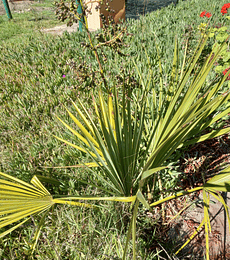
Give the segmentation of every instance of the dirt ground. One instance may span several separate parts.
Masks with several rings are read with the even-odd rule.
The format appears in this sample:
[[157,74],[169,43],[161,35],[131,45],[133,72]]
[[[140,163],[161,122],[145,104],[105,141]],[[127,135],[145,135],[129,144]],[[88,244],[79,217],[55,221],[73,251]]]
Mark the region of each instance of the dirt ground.
[[[180,171],[184,173],[184,177],[181,180],[181,188],[186,189],[203,185],[202,174],[206,181],[217,174],[230,163],[230,139],[228,135],[225,135],[219,138],[215,138],[193,146],[186,152],[180,160]],[[230,236],[228,218],[223,206],[223,205],[212,196],[210,196],[210,204],[209,213],[211,225],[211,230],[209,238],[210,260],[219,260],[230,259]],[[196,202],[181,214],[176,220],[171,222],[169,232],[170,240],[176,245],[182,245],[193,233],[202,221],[204,216],[203,201],[203,196],[202,192],[198,192],[192,200]],[[205,241],[204,228],[187,247],[183,251],[184,255],[181,259],[194,259],[199,260],[204,259],[205,245]],[[183,199],[179,199],[171,202],[167,206],[168,210],[167,215],[171,215],[171,217],[184,208],[189,203]],[[230,207],[230,192],[221,192],[227,206]],[[226,122],[227,126],[229,126],[230,122]]]
[[[210,260],[219,260],[230,259],[230,243],[229,226],[227,216],[223,206],[213,197],[211,195],[210,200],[210,204],[209,213],[211,225],[211,231],[209,234],[209,246]],[[202,192],[200,192],[196,203],[192,205],[189,209],[182,213],[181,216],[171,223],[168,233],[170,239],[177,249],[184,244],[186,240],[190,237],[197,228],[202,221],[204,216],[204,212],[202,198],[203,200]],[[204,225],[199,234],[195,236],[194,240],[187,245],[181,252],[179,259],[190,259],[199,260],[204,259],[206,244]],[[227,205],[230,206],[230,198],[229,194],[225,194],[224,198]],[[177,208],[177,202],[173,205],[169,205],[172,207]],[[185,201],[183,201],[183,205],[187,205]]]
[[69,34],[70,33],[78,31],[78,24],[74,24],[70,27],[68,27],[68,26],[64,24],[65,25],[55,26],[56,27],[40,30],[45,33],[49,33],[55,35],[62,35],[66,30]]
[[[15,13],[21,13],[30,11],[32,9],[32,5],[34,1],[8,1],[9,7],[12,14]],[[0,15],[5,15],[6,13],[4,6],[2,1],[0,1]],[[49,8],[33,7],[34,10],[37,11],[47,9]]]
[[[8,1],[9,5],[12,15],[15,13],[20,13],[27,12],[33,10],[36,12],[38,12],[46,9],[46,10],[51,8],[39,7],[34,7],[33,5],[34,1]],[[73,26],[69,27],[67,27],[64,23],[63,25],[55,26],[56,27],[41,30],[41,31],[46,33],[50,33],[54,35],[61,35],[66,31],[70,33],[72,32],[76,32],[78,29],[78,24],[74,24]],[[5,15],[6,13],[4,6],[2,1],[0,1],[0,15]]]

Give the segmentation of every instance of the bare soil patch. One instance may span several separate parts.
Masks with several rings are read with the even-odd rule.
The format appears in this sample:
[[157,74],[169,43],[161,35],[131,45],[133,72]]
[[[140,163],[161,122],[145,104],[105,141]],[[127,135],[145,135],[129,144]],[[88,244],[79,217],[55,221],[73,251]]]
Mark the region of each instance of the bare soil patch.
[[[38,12],[36,13],[46,10],[50,10],[54,8],[48,7],[37,7],[33,5],[34,3],[34,1],[9,1],[9,6],[12,14],[15,13],[22,13],[31,11]],[[61,35],[66,31],[69,33],[76,32],[78,29],[78,24],[74,24],[73,26],[69,27],[68,28],[66,24],[62,24],[64,25],[54,26],[56,27],[40,30],[45,33],[49,33],[55,35]],[[6,15],[6,12],[2,1],[0,1],[0,15]],[[31,20],[33,19],[32,17]]]
[[[33,10],[36,12],[42,11],[45,10],[50,10],[53,8],[49,7],[37,7],[33,6],[34,2],[35,1],[8,1],[9,6],[11,13],[22,13],[27,12]],[[4,6],[2,1],[0,1],[0,15],[5,15],[6,13]]]
[[[203,194],[199,191],[188,196],[179,198],[175,200],[169,201],[162,206],[156,207],[155,214],[149,215],[158,223],[154,230],[153,234],[160,234],[150,247],[150,251],[158,249],[161,252],[163,243],[169,254],[174,253],[183,245],[199,226],[203,219],[204,215]],[[180,168],[181,175],[179,179],[179,183],[180,188],[185,190],[203,185],[203,176],[206,181],[218,173],[230,163],[230,140],[229,135],[226,135],[199,143],[190,147],[182,156],[178,164]],[[230,235],[227,215],[222,204],[210,195],[209,215],[211,224],[211,231],[209,235],[209,246],[210,260],[225,260],[230,259]],[[178,254],[178,260],[202,260],[205,258],[206,246],[205,232],[203,227],[190,243]],[[221,194],[227,206],[230,208],[230,192],[222,192]],[[229,120],[224,127],[230,127]],[[169,258],[165,255],[163,259],[175,259]],[[164,213],[164,218],[162,213]]]
[[[189,151],[184,154],[180,161],[180,167],[182,172],[184,173],[181,179],[181,185],[183,189],[188,189],[194,187],[203,185],[203,176],[207,182],[212,176],[217,174],[230,163],[230,140],[228,135],[224,135],[224,136],[205,141],[192,146]],[[222,204],[210,195],[210,204],[209,213],[212,229],[209,238],[210,260],[230,259],[230,237],[228,221],[226,213]],[[196,230],[203,219],[204,213],[202,192],[199,192],[190,199],[197,201],[189,209],[180,214],[180,217],[171,222],[169,230],[169,237],[178,248],[178,244],[183,244],[193,233]],[[181,257],[184,259],[204,259],[206,244],[205,236],[203,228],[191,243],[182,252],[185,254]],[[178,199],[177,201],[169,202],[167,206],[167,214],[172,216],[179,212],[186,207],[187,199]],[[223,192],[221,193],[228,207],[230,207],[230,194]],[[172,214],[172,209],[174,209],[174,214]],[[229,126],[229,122],[227,122],[227,126]]]
[[69,34],[70,33],[78,31],[78,24],[74,24],[70,27],[68,27],[68,26],[64,24],[65,25],[55,26],[56,27],[40,30],[45,33],[49,33],[55,35],[62,35],[66,30]]

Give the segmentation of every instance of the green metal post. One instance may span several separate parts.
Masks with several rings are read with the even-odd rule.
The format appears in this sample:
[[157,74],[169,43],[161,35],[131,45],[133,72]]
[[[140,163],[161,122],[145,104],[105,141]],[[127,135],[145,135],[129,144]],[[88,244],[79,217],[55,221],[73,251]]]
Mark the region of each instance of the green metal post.
[[10,10],[7,0],[3,0],[4,7],[7,15],[9,19],[12,19],[11,11]]
[[77,10],[78,14],[81,15],[81,20],[79,22],[79,29],[82,33],[83,22],[84,24],[84,18],[82,14],[83,12],[82,11],[82,7],[80,1],[82,0],[76,0],[76,3],[78,7]]

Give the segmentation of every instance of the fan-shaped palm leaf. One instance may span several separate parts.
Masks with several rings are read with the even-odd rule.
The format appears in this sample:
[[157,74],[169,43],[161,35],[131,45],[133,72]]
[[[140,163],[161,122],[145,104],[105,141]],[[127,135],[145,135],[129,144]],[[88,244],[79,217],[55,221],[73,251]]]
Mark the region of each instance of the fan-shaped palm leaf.
[[87,204],[71,201],[67,199],[60,198],[60,202],[58,199],[54,199],[44,186],[43,186],[39,180],[36,176],[33,177],[30,184],[27,183],[9,175],[0,172],[0,229],[5,227],[16,222],[20,222],[17,225],[11,228],[7,229],[0,234],[0,238],[4,236],[11,232],[30,219],[31,215],[41,214],[51,208],[54,204],[58,203],[75,205],[80,206],[90,207],[92,206]]

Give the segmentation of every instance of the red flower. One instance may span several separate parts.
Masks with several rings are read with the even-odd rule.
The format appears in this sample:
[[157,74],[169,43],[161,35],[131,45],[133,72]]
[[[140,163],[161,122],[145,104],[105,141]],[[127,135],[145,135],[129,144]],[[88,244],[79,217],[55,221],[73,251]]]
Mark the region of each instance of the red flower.
[[225,75],[228,71],[230,68],[230,67],[228,68],[223,71],[223,75]]
[[204,11],[200,14],[200,17],[204,17],[206,13],[206,10]]
[[221,9],[222,16],[223,15],[227,13],[227,9],[230,8],[230,3],[226,3],[228,4],[224,4]]
[[[227,75],[226,74],[230,69],[230,67],[228,68],[223,71],[223,75]],[[227,76],[226,81],[230,80],[230,75],[228,75],[228,78]]]
[[200,17],[204,17],[205,16],[209,18],[213,15],[209,12],[207,12],[207,14],[205,9],[200,15]]

